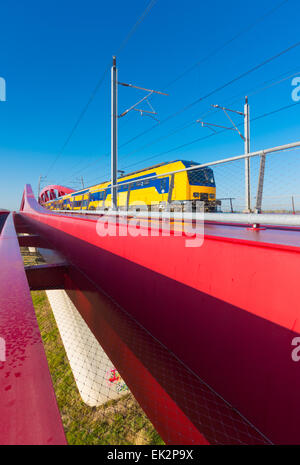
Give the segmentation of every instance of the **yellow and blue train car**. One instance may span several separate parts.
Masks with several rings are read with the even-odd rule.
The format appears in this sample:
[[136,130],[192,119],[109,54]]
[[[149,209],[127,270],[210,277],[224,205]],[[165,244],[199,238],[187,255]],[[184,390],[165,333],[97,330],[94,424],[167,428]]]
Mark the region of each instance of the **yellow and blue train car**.
[[[188,205],[194,209],[199,201],[204,203],[205,211],[215,211],[217,203],[216,198],[216,188],[213,170],[207,167],[185,170],[198,164],[190,161],[177,160],[172,162],[162,163],[124,175],[117,180],[117,199],[118,207],[122,210],[129,210],[142,204],[154,210],[158,209],[163,210],[170,204],[183,209]],[[109,209],[112,203],[111,182],[104,182],[85,189],[72,193],[46,203],[47,208],[58,210],[87,210]]]

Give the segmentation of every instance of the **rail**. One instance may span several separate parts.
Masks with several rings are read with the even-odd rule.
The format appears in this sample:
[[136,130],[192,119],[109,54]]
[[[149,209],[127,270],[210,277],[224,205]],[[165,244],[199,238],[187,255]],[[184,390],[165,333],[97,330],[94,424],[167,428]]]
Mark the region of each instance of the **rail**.
[[[258,223],[300,226],[300,215],[296,215],[293,219],[290,214],[266,213],[261,213],[265,172],[265,163],[261,163],[259,170],[256,203],[254,211],[242,213],[207,212],[201,214],[188,212],[180,213],[176,214],[168,211],[172,201],[166,202],[166,211],[162,213],[158,212],[151,212],[147,213],[147,218],[180,219],[186,220],[195,219],[203,219],[209,221],[218,221],[227,223],[239,223],[254,224]],[[260,150],[249,153],[213,161],[163,173],[147,176],[147,181],[154,179],[159,179],[181,173],[208,167],[216,166],[244,159],[257,157],[264,158],[268,155],[274,154],[283,151],[295,149],[300,147],[300,141]],[[108,210],[104,208],[104,202],[101,209],[92,211],[84,210],[59,210],[60,213],[82,213],[95,215],[104,214],[124,216],[138,216],[143,217],[145,213],[128,210],[120,210],[116,211],[112,209]],[[124,181],[120,177],[120,182],[115,185],[109,186],[102,190],[110,192],[112,188],[127,185],[129,186],[135,183],[143,181],[135,179]],[[79,190],[78,195],[81,195]],[[137,208],[142,208],[138,205]]]
[[101,210],[92,211],[84,210],[60,210],[60,211],[51,212],[58,215],[65,214],[71,214],[99,216],[111,216],[147,219],[159,219],[166,220],[191,221],[196,220],[201,221],[208,221],[224,223],[237,223],[250,225],[257,224],[291,226],[300,226],[300,215],[280,214],[231,213],[216,213],[182,212],[147,212],[125,211]]

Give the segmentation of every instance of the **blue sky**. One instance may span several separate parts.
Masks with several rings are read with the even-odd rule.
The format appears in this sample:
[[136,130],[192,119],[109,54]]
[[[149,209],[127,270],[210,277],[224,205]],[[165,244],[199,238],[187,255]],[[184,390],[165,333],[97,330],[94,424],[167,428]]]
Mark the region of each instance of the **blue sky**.
[[[150,130],[156,122],[149,117],[133,112],[119,120],[119,167],[132,170],[162,161],[182,158],[205,162],[243,153],[243,142],[235,132],[228,131],[165,154],[175,147],[212,133],[210,129],[193,124],[182,130],[183,126],[201,117],[210,110],[210,105],[216,103],[242,110],[244,95],[248,94],[252,118],[293,103],[291,80],[288,76],[300,74],[300,46],[167,121],[162,121],[183,107],[300,40],[299,29],[300,0],[289,0],[269,14],[282,0],[254,0],[250,2],[216,0],[209,2],[198,0],[157,0],[150,12],[128,41],[118,56],[119,80],[150,88],[168,92],[170,96],[155,96],[152,101],[162,123]],[[79,188],[78,177],[82,175],[87,186],[108,177],[110,141],[110,78],[108,73],[75,133],[54,165],[53,164],[85,104],[114,54],[150,1],[136,0],[107,2],[91,0],[81,1],[29,1],[1,1],[0,77],[5,78],[7,87],[7,102],[0,102],[0,206],[18,210],[24,185],[29,182],[36,190],[39,175],[47,175],[48,183],[60,183]],[[300,107],[296,106],[253,122],[251,126],[251,150],[299,140]],[[281,183],[283,172],[290,185],[287,193],[297,193],[300,168],[297,157],[300,151],[295,154],[288,153],[270,165],[269,195],[278,195],[276,185]],[[119,113],[144,95],[141,91],[119,87]],[[207,113],[205,120],[219,124],[228,125],[224,113]],[[226,174],[228,184],[234,185],[240,170],[228,167]],[[202,62],[171,85],[172,81],[202,59]],[[149,129],[147,133],[122,147],[128,140]],[[239,33],[237,38],[216,53],[214,52]],[[179,128],[175,134],[165,137]]]

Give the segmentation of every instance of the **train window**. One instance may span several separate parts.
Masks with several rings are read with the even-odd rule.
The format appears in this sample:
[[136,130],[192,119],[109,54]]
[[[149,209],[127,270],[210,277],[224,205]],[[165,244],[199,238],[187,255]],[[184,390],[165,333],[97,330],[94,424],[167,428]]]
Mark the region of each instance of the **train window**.
[[100,192],[96,192],[92,194],[91,193],[90,200],[93,201],[98,201],[103,200],[104,196],[104,192],[102,191]]
[[189,183],[192,185],[201,185],[215,187],[215,184],[213,172],[210,168],[203,169],[199,168],[194,170],[190,170],[187,172],[188,174]]

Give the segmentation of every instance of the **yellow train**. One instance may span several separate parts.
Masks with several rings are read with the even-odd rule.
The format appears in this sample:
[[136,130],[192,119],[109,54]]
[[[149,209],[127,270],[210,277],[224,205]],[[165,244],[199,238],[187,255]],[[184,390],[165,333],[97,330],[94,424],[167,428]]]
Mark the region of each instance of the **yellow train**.
[[[204,202],[205,211],[215,211],[217,203],[216,198],[216,188],[213,170],[207,167],[170,174],[168,173],[198,165],[194,162],[178,160],[171,162],[162,163],[130,173],[119,178],[117,182],[118,188],[118,206],[120,210],[128,210],[136,208],[142,204],[153,210],[163,210],[171,203],[171,209],[186,209],[187,205],[194,210],[198,201]],[[64,196],[47,202],[43,205],[52,210],[103,210],[111,208],[111,183],[108,181]]]

